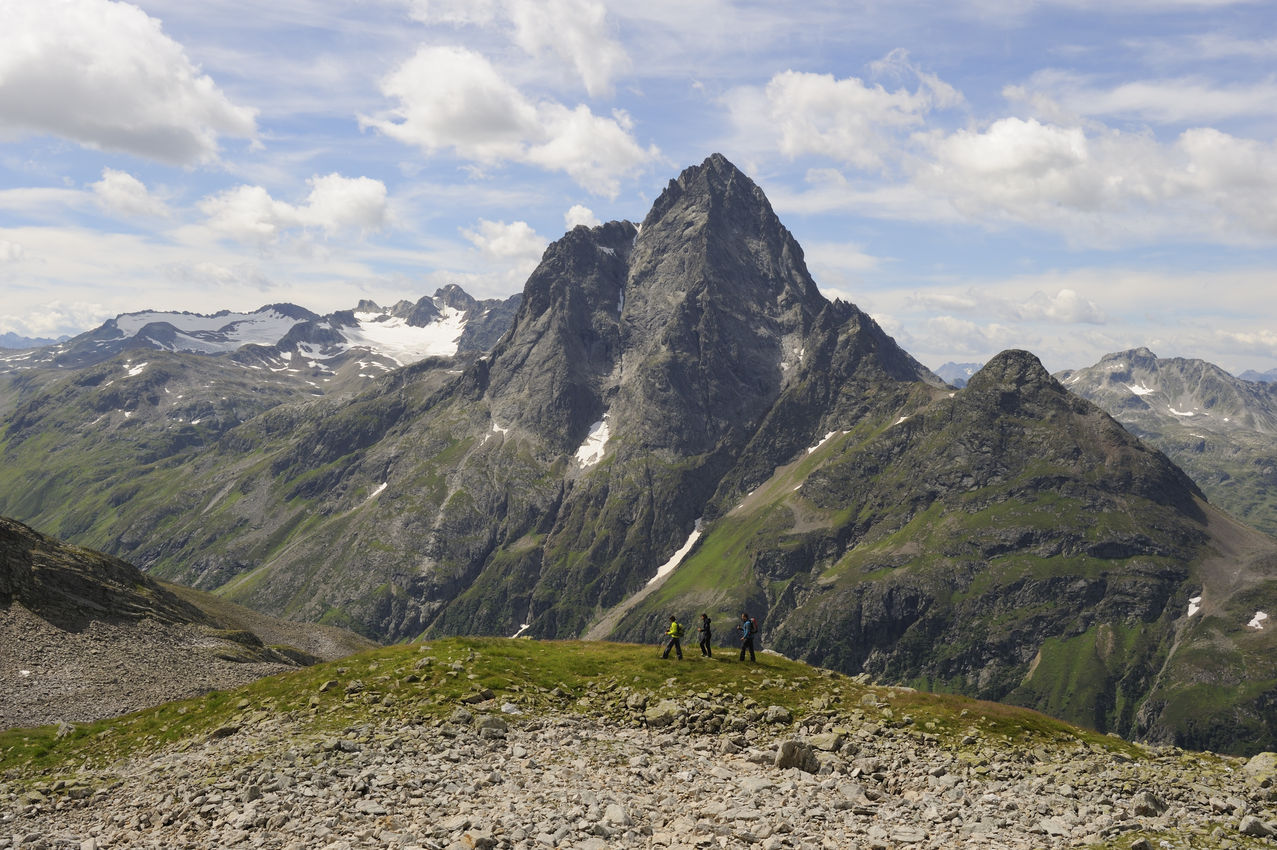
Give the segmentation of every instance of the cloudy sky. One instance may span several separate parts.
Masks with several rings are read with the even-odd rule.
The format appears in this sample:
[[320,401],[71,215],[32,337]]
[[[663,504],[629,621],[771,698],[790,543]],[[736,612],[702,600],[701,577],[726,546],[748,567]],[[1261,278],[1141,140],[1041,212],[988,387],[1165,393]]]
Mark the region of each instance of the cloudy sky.
[[1028,348],[1052,370],[1089,365],[1106,353],[1143,345],[1160,355],[1205,358],[1233,371],[1277,368],[1277,11],[1265,0],[853,0],[780,3],[748,0],[203,0],[0,0],[0,331],[42,337],[82,332],[119,313],[149,308],[209,312],[290,301],[320,312],[419,297],[453,281],[482,298],[517,292],[545,246],[573,224],[642,217],[671,176],[719,150],[758,181],[801,244],[822,291],[860,305],[926,365],[985,360],[1003,348]]

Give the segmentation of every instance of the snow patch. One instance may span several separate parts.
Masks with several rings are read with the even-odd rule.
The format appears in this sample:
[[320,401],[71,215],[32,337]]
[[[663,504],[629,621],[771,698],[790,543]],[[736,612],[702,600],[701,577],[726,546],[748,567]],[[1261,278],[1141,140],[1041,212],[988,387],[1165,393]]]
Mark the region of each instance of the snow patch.
[[511,429],[498,426],[494,419],[491,423],[491,433],[499,433],[503,435],[507,435]]
[[1257,611],[1253,618],[1247,623],[1248,627],[1259,630],[1263,630],[1263,621],[1268,619],[1269,615],[1266,613],[1261,611]]
[[659,567],[656,573],[648,582],[649,586],[661,580],[675,569],[685,557],[700,537],[702,532],[702,519],[698,518],[695,522],[693,530],[682,547],[671,556],[669,560]]
[[1169,412],[1174,415],[1181,417],[1192,417],[1197,414],[1195,412],[1187,411],[1179,411],[1173,408],[1168,408]]
[[127,371],[128,377],[134,377],[143,373],[143,372],[149,364],[147,361],[136,365],[127,362],[124,367]]
[[602,419],[594,423],[590,427],[586,438],[574,455],[576,461],[583,467],[588,467],[597,464],[603,457],[606,444],[610,437],[610,429],[607,421],[609,413],[605,413]]
[[369,495],[365,501],[370,501],[373,499],[386,489],[388,485],[388,482],[383,482]]
[[1129,385],[1126,385],[1128,390],[1137,396],[1144,396],[1155,392],[1155,390],[1141,384],[1133,384]]
[[520,627],[515,633],[511,635],[511,638],[517,638],[519,637],[530,628],[531,624],[529,623],[523,623]]
[[903,423],[909,419],[909,416],[905,415],[900,417],[893,423],[893,427]]
[[615,249],[607,246],[599,246],[599,250],[604,253],[610,256],[615,256],[616,254]]
[[1187,616],[1192,617],[1200,610],[1200,604],[1202,600],[1202,596],[1197,596],[1189,599],[1189,603]]
[[808,448],[806,453],[810,454],[816,451],[838,433],[837,431],[830,431],[816,444]]
[[438,319],[423,327],[411,326],[402,318],[386,317],[381,314],[356,314],[357,327],[341,329],[351,347],[367,347],[387,356],[399,365],[407,365],[432,356],[452,356],[456,354],[459,341],[466,325],[465,312],[453,307],[444,307]]
[[19,673],[20,676],[25,678],[30,676],[32,671],[28,670],[20,670]]

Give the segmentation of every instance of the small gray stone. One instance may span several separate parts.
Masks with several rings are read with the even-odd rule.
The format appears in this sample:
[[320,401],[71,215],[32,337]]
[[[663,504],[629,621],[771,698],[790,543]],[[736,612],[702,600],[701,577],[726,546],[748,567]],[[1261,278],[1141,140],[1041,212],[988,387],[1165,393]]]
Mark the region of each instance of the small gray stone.
[[632,821],[624,807],[616,803],[609,803],[604,811],[603,821],[610,825],[623,827],[632,825]]

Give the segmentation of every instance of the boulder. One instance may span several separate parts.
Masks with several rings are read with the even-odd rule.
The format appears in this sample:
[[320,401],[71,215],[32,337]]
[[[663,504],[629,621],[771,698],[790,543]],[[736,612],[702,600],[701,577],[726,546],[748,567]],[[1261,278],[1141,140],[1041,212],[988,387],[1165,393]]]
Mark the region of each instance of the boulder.
[[791,739],[781,743],[775,758],[775,766],[782,769],[796,768],[809,773],[817,773],[820,768],[820,763],[811,746],[803,742]]
[[652,727],[661,728],[675,724],[685,716],[685,711],[679,703],[670,699],[663,699],[656,705],[647,708],[644,714],[647,724]]
[[1277,778],[1277,752],[1262,752],[1249,759],[1243,769],[1252,780],[1263,787],[1270,787]]

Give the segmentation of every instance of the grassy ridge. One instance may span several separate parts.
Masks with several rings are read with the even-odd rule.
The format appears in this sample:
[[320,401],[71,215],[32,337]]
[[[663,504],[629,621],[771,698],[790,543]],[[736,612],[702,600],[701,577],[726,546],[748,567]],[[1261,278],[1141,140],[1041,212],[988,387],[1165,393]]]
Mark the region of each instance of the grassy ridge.
[[62,728],[17,729],[0,732],[0,772],[35,779],[119,761],[130,756],[173,747],[183,749],[266,722],[290,723],[292,736],[321,735],[356,724],[384,720],[431,722],[447,716],[459,704],[488,690],[497,703],[511,703],[524,713],[554,711],[601,716],[619,723],[637,723],[642,714],[626,706],[626,696],[635,693],[654,698],[702,695],[741,707],[781,705],[799,719],[815,710],[860,713],[865,721],[907,727],[956,747],[971,732],[1018,747],[1083,742],[1138,758],[1143,749],[1119,739],[1082,730],[1032,711],[959,697],[872,685],[777,656],[761,655],[759,665],[740,664],[731,658],[664,660],[653,647],[630,644],[515,640],[494,638],[452,638],[419,645],[387,647],[259,680],[240,688],[169,703],[121,717]]

